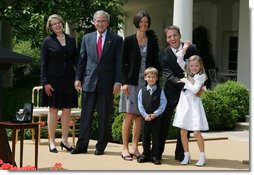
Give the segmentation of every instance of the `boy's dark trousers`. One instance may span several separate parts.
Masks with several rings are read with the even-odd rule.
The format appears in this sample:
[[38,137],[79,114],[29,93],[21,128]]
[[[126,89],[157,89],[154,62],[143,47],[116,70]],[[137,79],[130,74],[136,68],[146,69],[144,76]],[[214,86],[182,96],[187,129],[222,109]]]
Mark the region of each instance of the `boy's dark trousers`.
[[[160,116],[157,117],[151,121],[145,121],[145,119],[143,119],[142,126],[142,138],[143,154],[145,157],[149,159],[154,158],[158,158],[159,154],[160,135]],[[152,139],[152,147],[151,144],[151,137]]]

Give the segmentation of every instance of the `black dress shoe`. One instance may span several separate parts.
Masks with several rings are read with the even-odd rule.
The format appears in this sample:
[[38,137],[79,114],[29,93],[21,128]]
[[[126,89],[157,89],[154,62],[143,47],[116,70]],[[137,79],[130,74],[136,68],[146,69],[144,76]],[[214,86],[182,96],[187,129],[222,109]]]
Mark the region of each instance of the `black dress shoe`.
[[58,153],[58,150],[55,148],[51,149],[50,147],[50,143],[49,146],[49,151],[53,153]]
[[153,157],[152,159],[152,163],[154,163],[156,165],[160,165],[161,163],[160,159],[157,158],[159,157]]
[[87,150],[85,150],[80,148],[76,148],[72,150],[71,149],[71,154],[78,154],[83,153],[87,153]]
[[150,162],[150,160],[147,156],[141,155],[138,159],[137,157],[137,162],[140,163]]
[[103,149],[102,151],[97,150],[93,153],[96,155],[103,155],[104,153]]
[[64,147],[67,151],[71,151],[75,148],[71,147],[68,147],[65,145],[64,144],[61,140],[60,144],[61,148],[62,151]]

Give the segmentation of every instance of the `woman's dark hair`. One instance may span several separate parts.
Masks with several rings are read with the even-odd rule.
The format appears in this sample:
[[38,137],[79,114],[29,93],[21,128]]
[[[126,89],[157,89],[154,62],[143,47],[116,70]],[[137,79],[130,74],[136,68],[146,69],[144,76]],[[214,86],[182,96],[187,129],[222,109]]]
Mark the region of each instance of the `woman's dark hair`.
[[148,19],[148,29],[150,27],[151,23],[151,18],[149,14],[145,11],[140,11],[140,13],[139,11],[135,17],[134,15],[133,22],[134,26],[137,28],[139,28],[139,24],[142,18],[146,16]]

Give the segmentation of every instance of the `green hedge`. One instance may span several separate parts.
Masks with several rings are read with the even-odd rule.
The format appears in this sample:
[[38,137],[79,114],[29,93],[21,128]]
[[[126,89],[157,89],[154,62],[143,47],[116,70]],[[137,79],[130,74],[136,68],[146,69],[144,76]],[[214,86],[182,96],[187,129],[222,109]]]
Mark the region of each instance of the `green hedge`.
[[8,121],[13,119],[17,111],[21,108],[23,108],[24,103],[29,102],[31,102],[32,98],[31,97],[32,92],[32,88],[19,88],[13,87],[15,88],[4,88],[3,91],[2,105],[4,106],[2,108],[3,112],[4,120]]
[[211,131],[216,130],[220,131],[221,130],[228,130],[233,129],[236,123],[237,119],[236,111],[234,110],[230,110],[230,109],[227,104],[228,104],[227,99],[214,91],[211,90],[205,91],[202,96],[202,100],[204,107],[209,126],[209,130]]
[[119,114],[119,115],[115,117],[115,119],[112,125],[112,140],[115,142],[122,143],[122,123],[125,115],[123,114],[125,113],[123,113]]
[[230,110],[236,110],[237,116],[237,121],[240,122],[244,122],[245,120],[245,116],[249,114],[249,90],[242,84],[238,83],[234,81],[228,81],[222,84],[218,84],[214,89],[215,92],[224,97],[227,99],[226,102],[228,102],[227,105],[228,106]]

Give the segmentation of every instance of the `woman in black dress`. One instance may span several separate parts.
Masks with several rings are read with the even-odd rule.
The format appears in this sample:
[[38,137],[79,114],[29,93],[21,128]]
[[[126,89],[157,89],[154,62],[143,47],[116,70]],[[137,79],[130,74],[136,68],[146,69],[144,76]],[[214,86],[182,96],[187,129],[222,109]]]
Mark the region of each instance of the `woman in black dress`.
[[71,113],[71,108],[78,106],[77,97],[77,93],[74,87],[75,70],[75,66],[77,51],[76,45],[75,38],[65,33],[64,32],[64,22],[62,18],[58,15],[54,14],[49,17],[46,25],[46,29],[49,34],[43,41],[41,49],[41,82],[43,86],[42,106],[48,106],[49,108],[48,124],[50,141],[49,142],[49,151],[54,153],[58,152],[56,148],[55,141],[55,134],[57,122],[58,111],[62,110],[61,120],[62,132],[62,140],[60,144],[61,148],[65,148],[67,151],[71,151],[72,149],[68,142],[68,135]]

